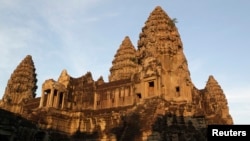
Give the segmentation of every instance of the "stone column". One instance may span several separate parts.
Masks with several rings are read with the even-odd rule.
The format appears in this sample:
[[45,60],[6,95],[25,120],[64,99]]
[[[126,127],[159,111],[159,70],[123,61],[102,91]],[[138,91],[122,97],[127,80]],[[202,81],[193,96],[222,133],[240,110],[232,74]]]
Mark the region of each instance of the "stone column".
[[126,95],[125,89],[127,88],[123,87],[122,88],[122,99],[123,105],[122,103],[123,107],[126,103],[125,95]]
[[44,101],[45,93],[44,95],[45,91],[43,89],[42,91],[42,95],[40,101],[39,108],[41,108],[45,105],[43,105]]
[[142,82],[144,83],[144,98],[150,97],[149,96],[148,92],[149,86],[149,85],[147,81]]
[[115,107],[118,107],[119,97],[119,91],[120,91],[118,87],[117,89],[116,87],[114,96],[115,98],[114,99]]
[[93,109],[96,110],[97,104],[97,94],[95,90],[94,95],[94,100]]
[[51,93],[47,94],[47,100],[45,106],[46,107],[48,107],[49,106],[50,94]]
[[53,102],[53,106],[54,108],[58,108],[59,98],[58,99],[59,95],[59,90],[55,90],[56,92],[57,93],[54,92],[53,98],[54,98]]
[[54,88],[52,88],[51,91],[50,95],[49,98],[50,96],[49,101],[49,105],[47,106],[52,107],[53,107],[54,95]]
[[47,96],[46,107],[50,107],[51,96],[52,92],[50,88],[50,93],[47,94]]
[[60,96],[60,91],[58,89],[57,94],[57,98],[55,106],[55,108],[59,108],[59,104]]
[[157,96],[161,96],[161,91],[160,87],[161,89],[160,77],[157,77],[156,80],[156,94]]
[[136,96],[134,92],[134,86],[132,84],[129,88],[130,97],[129,95],[131,103],[132,104],[133,104],[137,101],[135,99],[136,97]]

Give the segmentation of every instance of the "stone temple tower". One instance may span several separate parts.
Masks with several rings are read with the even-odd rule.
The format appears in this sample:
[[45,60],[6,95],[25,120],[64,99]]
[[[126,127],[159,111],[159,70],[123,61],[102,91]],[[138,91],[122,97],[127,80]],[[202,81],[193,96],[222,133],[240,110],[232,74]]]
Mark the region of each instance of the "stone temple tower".
[[[209,124],[211,123],[216,124],[214,123],[219,124],[223,123],[225,124],[229,124],[233,123],[233,121],[231,115],[230,115],[226,97],[223,91],[218,83],[212,75],[210,75],[208,79],[207,83],[204,90],[203,91],[202,95],[204,101],[202,102],[204,107],[204,110],[208,120]],[[213,115],[218,115],[214,117],[213,116]],[[210,118],[211,117],[213,118]]]
[[[177,29],[175,25],[175,21],[170,18],[161,7],[158,6],[152,11],[143,28],[139,36],[137,56],[139,65],[141,66],[139,70],[139,79],[145,81],[145,84],[142,84],[141,87],[149,87],[148,91],[150,91],[150,87],[155,87],[154,90],[159,95],[163,96],[166,100],[180,101],[184,101],[191,102],[191,89],[193,88],[193,84],[191,82],[190,73],[189,73],[187,61],[183,52],[183,46]],[[143,92],[147,94],[146,90]]]
[[131,78],[132,74],[135,73],[135,69],[137,65],[136,64],[134,61],[134,60],[136,56],[136,51],[132,43],[131,42],[130,38],[127,36],[126,36],[116,53],[112,62],[112,66],[110,69],[110,73],[111,73],[109,77],[109,81],[121,80],[122,79],[127,79]]
[[183,140],[192,140],[203,141],[206,137],[205,132],[208,124],[233,124],[233,120],[230,114],[225,94],[219,84],[213,76],[209,76],[206,86],[202,89],[197,89],[191,80],[188,64],[185,56],[181,39],[175,24],[175,20],[171,19],[162,8],[157,6],[150,14],[143,27],[138,39],[137,50],[133,45],[128,36],[125,37],[114,56],[110,70],[109,82],[105,82],[101,76],[96,82],[92,77],[92,72],[87,72],[86,74],[76,78],[71,76],[64,69],[57,80],[51,79],[45,80],[42,86],[41,98],[35,98],[36,82],[36,77],[35,68],[31,56],[28,55],[18,66],[11,76],[8,82],[3,99],[0,103],[0,107],[19,114],[33,122],[42,129],[46,131],[57,140],[64,140],[63,138],[56,139],[62,137],[70,138],[65,140],[80,140],[84,139],[91,140],[133,141],[138,140],[146,141],[159,140],[170,140],[174,141]]
[[[11,104],[13,110],[10,111],[17,112],[18,112],[17,107],[18,107],[17,105],[23,104],[29,100],[33,99],[36,95],[37,84],[36,86],[37,80],[35,70],[34,62],[33,61],[31,55],[27,55],[16,68],[12,74],[7,84],[3,98],[3,102],[6,106]],[[13,108],[13,107],[17,106],[16,108]]]

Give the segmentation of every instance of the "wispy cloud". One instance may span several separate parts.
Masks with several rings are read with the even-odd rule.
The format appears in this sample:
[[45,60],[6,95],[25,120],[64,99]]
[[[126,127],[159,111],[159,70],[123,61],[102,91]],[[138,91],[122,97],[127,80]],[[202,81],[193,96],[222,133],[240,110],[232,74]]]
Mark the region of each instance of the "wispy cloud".
[[[42,82],[46,79],[58,76],[61,69],[69,67],[75,72],[84,71],[83,68],[87,65],[88,61],[87,57],[89,54],[81,48],[85,48],[88,46],[87,39],[88,33],[90,32],[86,26],[85,27],[86,22],[95,22],[103,18],[98,15],[93,15],[87,11],[102,3],[104,1],[98,0],[78,0],[70,1],[66,0],[56,1],[55,0],[38,2],[32,1],[19,1],[21,0],[14,1],[4,0],[0,2],[0,16],[1,20],[0,25],[0,45],[1,49],[0,54],[0,67],[1,71],[0,76],[0,98],[3,92],[10,75],[18,64],[27,54],[31,54],[35,63],[35,67],[37,68],[38,77],[38,86],[40,87]],[[87,46],[84,47],[84,41]],[[73,66],[69,65],[73,63]]]
[[231,114],[233,118],[236,123],[234,124],[250,124],[249,120],[250,116],[250,112],[249,101],[250,97],[249,92],[250,94],[250,86],[236,86],[234,87],[228,88],[227,91],[224,92],[228,101],[229,109]]
[[227,94],[227,98],[232,102],[230,103],[237,103],[248,102],[248,101],[250,98],[250,85],[247,85],[243,86],[245,85],[241,86],[233,87],[227,89],[227,91],[225,91],[225,94]]

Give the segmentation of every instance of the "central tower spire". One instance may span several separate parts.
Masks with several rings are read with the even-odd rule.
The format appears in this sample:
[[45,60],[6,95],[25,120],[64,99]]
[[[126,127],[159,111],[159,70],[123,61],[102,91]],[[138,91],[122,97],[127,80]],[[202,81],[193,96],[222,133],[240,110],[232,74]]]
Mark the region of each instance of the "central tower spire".
[[138,48],[141,52],[145,52],[143,54],[139,54],[143,57],[150,54],[151,55],[156,56],[162,54],[168,55],[171,56],[175,55],[177,52],[177,50],[182,48],[182,43],[180,37],[180,36],[175,25],[175,20],[172,20],[160,6],[158,6],[150,13],[149,17],[145,23],[144,28],[143,26],[142,31],[140,34],[138,44]]
[[157,64],[157,69],[163,73],[160,75],[161,83],[161,92],[165,97],[166,99],[191,101],[191,90],[192,88],[190,74],[188,68],[187,61],[183,52],[183,46],[177,29],[175,25],[175,20],[171,19],[161,7],[157,6],[150,14],[139,36],[137,56],[138,60],[138,63],[142,66],[142,70],[147,70],[148,64],[152,64],[152,61],[156,59],[155,64]]

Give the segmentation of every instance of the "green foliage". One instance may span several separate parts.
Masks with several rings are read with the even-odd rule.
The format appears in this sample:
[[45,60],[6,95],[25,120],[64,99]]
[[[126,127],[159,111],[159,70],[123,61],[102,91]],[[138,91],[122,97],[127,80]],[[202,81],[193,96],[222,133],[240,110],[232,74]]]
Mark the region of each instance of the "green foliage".
[[177,18],[174,18],[170,20],[169,25],[170,26],[173,28],[174,27],[177,22],[178,24]]
[[178,23],[177,18],[173,18],[172,21],[174,23]]

